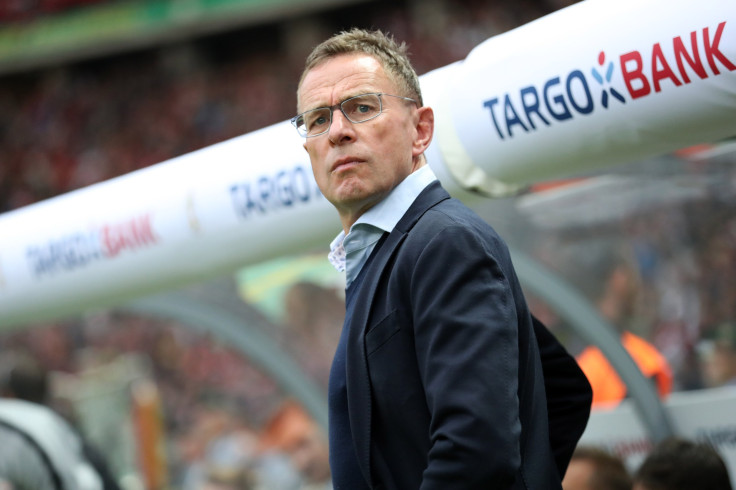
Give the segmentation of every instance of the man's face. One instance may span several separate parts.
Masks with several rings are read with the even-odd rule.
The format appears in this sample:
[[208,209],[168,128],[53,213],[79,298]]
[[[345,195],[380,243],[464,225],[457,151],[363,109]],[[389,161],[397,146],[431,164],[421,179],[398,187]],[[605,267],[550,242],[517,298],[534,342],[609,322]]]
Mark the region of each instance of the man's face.
[[312,429],[297,439],[288,449],[293,465],[300,473],[305,480],[310,483],[320,483],[328,481],[330,477],[329,454],[327,442],[316,428]]
[[[422,163],[420,156],[431,140],[431,122],[428,130],[423,113],[427,111],[431,120],[431,109],[417,107],[409,101],[382,96],[383,114],[364,123],[354,124],[347,120],[339,110],[334,110],[330,129],[326,134],[306,139],[304,145],[309,154],[315,179],[324,196],[335,206],[343,219],[343,225],[350,225],[363,213],[382,199]],[[345,54],[325,61],[308,72],[299,90],[299,112],[340,103],[350,97],[366,93],[384,93],[401,95],[378,61],[371,56],[360,54]],[[425,136],[429,129],[429,139]]]
[[589,460],[580,458],[571,459],[562,483],[563,490],[591,490],[590,480],[594,472],[594,468],[592,464]]

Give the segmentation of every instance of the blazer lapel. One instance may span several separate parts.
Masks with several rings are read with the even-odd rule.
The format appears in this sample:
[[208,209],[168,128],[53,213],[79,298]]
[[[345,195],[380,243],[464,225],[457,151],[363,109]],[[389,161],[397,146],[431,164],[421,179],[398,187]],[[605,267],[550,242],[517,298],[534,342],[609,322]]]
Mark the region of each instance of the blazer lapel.
[[349,319],[346,367],[348,399],[351,429],[356,447],[359,464],[369,485],[373,487],[372,475],[370,470],[371,412],[372,408],[370,382],[365,347],[365,333],[379,282],[387,263],[402,242],[408,232],[425,212],[437,203],[450,197],[437,181],[423,190],[401,219],[378,251],[367,271],[357,295],[353,316]]
[[372,301],[375,295],[380,276],[388,260],[406,235],[394,229],[389,235],[375,256],[371,265],[371,273],[365,276],[363,284],[357,294],[353,315],[349,321],[346,360],[347,392],[351,431],[353,435],[358,461],[365,478],[373,489],[370,464],[371,393],[367,362],[365,351],[364,335],[371,309]]

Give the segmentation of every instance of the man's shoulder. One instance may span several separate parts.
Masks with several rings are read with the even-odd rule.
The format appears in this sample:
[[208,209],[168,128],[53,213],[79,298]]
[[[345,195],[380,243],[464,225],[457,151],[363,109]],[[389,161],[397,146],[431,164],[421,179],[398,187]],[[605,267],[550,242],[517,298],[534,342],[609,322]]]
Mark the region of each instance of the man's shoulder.
[[435,206],[431,207],[428,211],[434,211],[438,213],[446,214],[449,219],[466,219],[471,218],[480,220],[481,218],[472,209],[456,198],[451,197],[437,203]]
[[434,182],[423,191],[397,225],[397,231],[405,235],[405,245],[409,245],[409,249],[419,252],[425,248],[431,241],[437,238],[444,240],[443,235],[453,238],[458,238],[462,235],[466,236],[472,242],[479,244],[483,243],[487,250],[506,250],[507,246],[496,230],[473,210],[459,200],[450,196],[438,182]]
[[479,233],[486,236],[498,236],[496,232],[491,225],[484,220],[473,210],[460,201],[455,198],[450,198],[438,202],[427,209],[425,213],[419,218],[416,225],[417,231],[430,232],[437,232],[447,227],[451,227],[455,228],[457,232]]

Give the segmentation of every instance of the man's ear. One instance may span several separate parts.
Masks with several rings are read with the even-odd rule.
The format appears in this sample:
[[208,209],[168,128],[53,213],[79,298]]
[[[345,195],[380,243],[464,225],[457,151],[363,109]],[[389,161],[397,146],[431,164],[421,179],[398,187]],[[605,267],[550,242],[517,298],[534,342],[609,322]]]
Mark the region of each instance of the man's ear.
[[416,130],[416,135],[413,144],[413,156],[416,157],[422,154],[429,146],[432,140],[434,129],[434,116],[432,108],[424,106],[417,109],[417,116],[415,128]]

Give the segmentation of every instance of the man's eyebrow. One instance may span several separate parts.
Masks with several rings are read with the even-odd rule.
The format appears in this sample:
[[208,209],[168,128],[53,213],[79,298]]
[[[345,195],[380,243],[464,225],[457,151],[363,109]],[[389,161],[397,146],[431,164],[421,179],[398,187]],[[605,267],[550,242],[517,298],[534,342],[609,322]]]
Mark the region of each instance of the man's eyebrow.
[[[345,96],[334,105],[338,105],[351,98],[367,94],[380,93],[380,91],[376,91],[372,89],[361,89],[351,93]],[[310,108],[306,108],[299,113],[301,113],[313,110],[327,108],[332,106],[325,104],[320,105]]]
[[324,103],[320,105],[306,106],[298,111],[300,112],[298,113],[303,113],[309,111],[322,108],[329,107],[329,106]]

